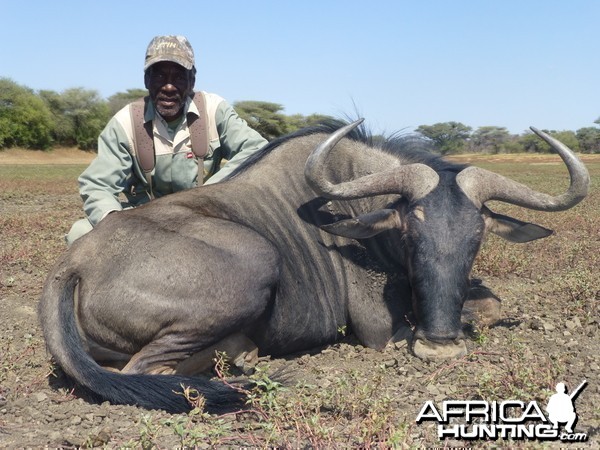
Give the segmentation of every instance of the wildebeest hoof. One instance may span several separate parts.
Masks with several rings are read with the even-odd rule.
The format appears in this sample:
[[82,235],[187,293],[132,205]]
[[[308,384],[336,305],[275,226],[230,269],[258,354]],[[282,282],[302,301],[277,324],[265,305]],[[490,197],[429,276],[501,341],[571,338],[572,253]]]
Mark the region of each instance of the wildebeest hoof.
[[258,347],[250,351],[245,351],[240,354],[233,360],[233,364],[239,369],[246,375],[251,374],[259,360],[258,355]]
[[413,334],[413,330],[409,326],[405,325],[401,325],[395,332],[393,336],[389,339],[388,344],[394,344],[403,342],[407,344],[412,340]]
[[493,325],[499,321],[501,317],[501,301],[491,290],[479,282],[480,283],[472,283],[467,300],[464,303],[461,317],[462,323],[474,323],[479,326],[489,326]]
[[172,375],[176,373],[176,372],[175,368],[168,366],[162,366],[154,368],[147,372],[148,374],[157,375]]
[[459,339],[442,344],[419,338],[413,339],[412,350],[414,355],[424,360],[439,360],[457,358],[464,356],[467,352],[465,341],[463,339]]

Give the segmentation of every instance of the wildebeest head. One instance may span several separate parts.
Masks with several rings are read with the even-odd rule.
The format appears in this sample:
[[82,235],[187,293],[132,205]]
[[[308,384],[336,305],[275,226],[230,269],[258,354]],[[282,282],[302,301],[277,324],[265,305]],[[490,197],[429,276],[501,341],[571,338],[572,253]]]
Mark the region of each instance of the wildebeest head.
[[403,199],[388,209],[381,209],[321,227],[329,233],[355,239],[365,239],[374,237],[385,231],[400,234],[402,245],[396,251],[411,283],[413,307],[417,320],[412,349],[417,356],[427,359],[455,357],[464,354],[466,350],[461,325],[461,311],[469,290],[469,273],[487,230],[511,241],[521,243],[549,236],[553,232],[545,228],[494,213],[485,206],[486,201],[498,200],[528,208],[545,211],[558,211],[571,208],[586,196],[589,184],[589,175],[581,161],[563,144],[544,133],[532,128],[535,133],[550,144],[559,154],[567,166],[571,177],[571,184],[566,193],[556,197],[537,192],[495,173],[474,167],[460,168],[450,165],[447,170],[436,170],[423,163],[403,164],[353,180],[332,184],[324,175],[328,155],[338,141],[363,121],[361,120],[339,129],[313,151],[306,164],[305,173],[307,181],[315,192],[328,199],[348,200],[387,194],[400,194]]

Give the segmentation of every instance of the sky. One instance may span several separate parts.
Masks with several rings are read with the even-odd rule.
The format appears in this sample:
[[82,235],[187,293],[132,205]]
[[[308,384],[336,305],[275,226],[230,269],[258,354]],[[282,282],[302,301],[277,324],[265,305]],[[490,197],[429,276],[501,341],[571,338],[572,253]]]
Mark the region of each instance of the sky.
[[143,88],[143,63],[146,47],[154,35],[175,34],[187,36],[194,48],[197,68],[196,89],[217,93],[230,102],[256,100],[281,104],[285,114],[323,114],[339,117],[364,117],[372,132],[388,134],[442,122],[458,121],[470,127],[501,126],[518,135],[532,126],[548,130],[573,130],[592,126],[600,116],[600,0],[409,0],[199,1],[178,2],[147,0],[60,1],[34,0],[26,2],[0,0],[0,75],[32,89],[61,91],[76,87],[95,90],[104,98],[131,88]]

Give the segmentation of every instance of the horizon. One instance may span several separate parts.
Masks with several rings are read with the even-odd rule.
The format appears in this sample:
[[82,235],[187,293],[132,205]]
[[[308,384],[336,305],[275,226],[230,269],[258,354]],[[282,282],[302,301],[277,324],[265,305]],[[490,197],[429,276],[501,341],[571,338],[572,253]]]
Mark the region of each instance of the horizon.
[[[37,91],[79,88],[96,91],[105,99],[116,93],[143,87],[143,57],[149,41],[157,34],[181,34],[187,36],[194,48],[198,71],[196,89],[218,93],[230,103],[251,100],[282,104],[284,114],[321,114],[339,117],[349,115],[366,117],[366,125],[376,133],[387,134],[442,122],[459,122],[475,130],[485,126],[505,127],[511,134],[521,134],[533,126],[545,130],[572,131],[593,126],[600,115],[600,93],[596,86],[600,75],[600,63],[595,56],[600,3],[591,0],[518,2],[511,0],[496,4],[465,0],[450,3],[432,0],[416,3],[405,1],[375,1],[367,6],[356,1],[306,2],[300,5],[268,1],[219,5],[203,1],[172,11],[156,0],[91,3],[66,0],[60,6],[39,1],[33,9],[11,3],[4,6],[6,21],[0,32],[5,44],[0,49],[3,65],[0,76]],[[171,25],[176,12],[186,15]],[[37,33],[23,33],[24,28],[34,29]]]

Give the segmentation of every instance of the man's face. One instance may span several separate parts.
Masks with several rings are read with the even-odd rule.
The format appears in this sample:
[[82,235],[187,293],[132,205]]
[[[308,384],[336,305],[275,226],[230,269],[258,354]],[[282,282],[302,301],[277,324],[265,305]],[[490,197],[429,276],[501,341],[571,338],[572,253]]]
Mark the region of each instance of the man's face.
[[181,116],[186,99],[192,92],[194,83],[194,76],[192,72],[177,64],[172,62],[161,62],[153,65],[145,72],[145,85],[149,92],[152,101],[159,114],[168,122],[176,119]]

